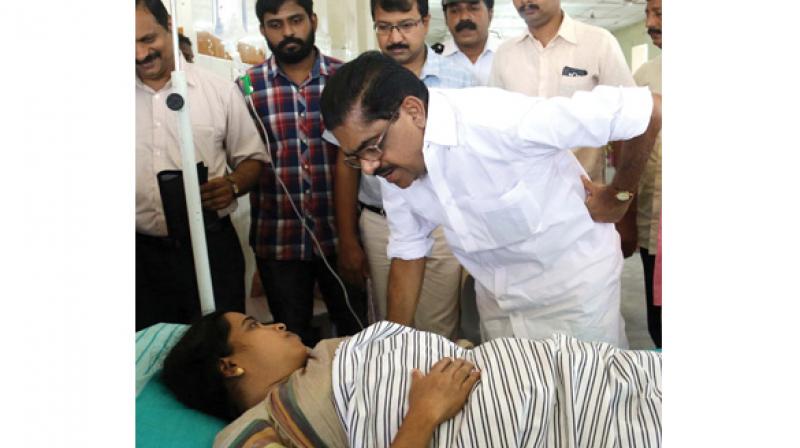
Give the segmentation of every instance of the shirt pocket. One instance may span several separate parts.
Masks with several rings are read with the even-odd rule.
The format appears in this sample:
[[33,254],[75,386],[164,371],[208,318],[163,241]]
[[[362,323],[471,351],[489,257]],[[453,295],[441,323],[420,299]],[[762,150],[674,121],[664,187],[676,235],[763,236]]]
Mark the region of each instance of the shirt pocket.
[[559,96],[572,97],[573,94],[578,91],[588,91],[593,89],[594,85],[593,77],[591,73],[583,76],[561,76],[559,82]]
[[462,211],[469,235],[475,243],[473,247],[476,251],[496,249],[514,244],[531,238],[540,230],[541,222],[541,208],[525,181],[520,181],[512,188],[498,197],[485,199],[463,198],[456,201]]
[[221,137],[218,139],[218,134],[213,126],[193,125],[193,131],[192,133],[194,142],[196,162],[203,161],[210,171],[208,177],[217,164],[220,153],[216,148],[221,148]]

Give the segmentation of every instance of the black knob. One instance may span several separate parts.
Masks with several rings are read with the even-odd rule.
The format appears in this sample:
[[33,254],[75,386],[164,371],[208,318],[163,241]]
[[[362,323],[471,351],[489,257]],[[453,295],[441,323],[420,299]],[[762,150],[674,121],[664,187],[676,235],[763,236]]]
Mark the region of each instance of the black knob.
[[174,111],[178,111],[182,109],[185,103],[184,99],[179,93],[173,93],[169,95],[166,100],[166,103],[169,108]]

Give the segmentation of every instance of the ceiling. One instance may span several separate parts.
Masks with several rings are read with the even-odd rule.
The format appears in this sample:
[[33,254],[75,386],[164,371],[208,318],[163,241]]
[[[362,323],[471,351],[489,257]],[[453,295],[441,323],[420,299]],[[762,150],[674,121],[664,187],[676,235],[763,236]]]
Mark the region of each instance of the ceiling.
[[[561,0],[562,8],[572,17],[583,22],[604,28],[612,31],[643,20],[646,0]],[[495,0],[493,19],[489,31],[503,39],[526,32],[525,23],[514,8],[512,0]],[[429,0],[430,12],[432,19],[427,41],[432,43],[446,40],[449,36],[443,17],[443,11],[441,5],[441,0]]]

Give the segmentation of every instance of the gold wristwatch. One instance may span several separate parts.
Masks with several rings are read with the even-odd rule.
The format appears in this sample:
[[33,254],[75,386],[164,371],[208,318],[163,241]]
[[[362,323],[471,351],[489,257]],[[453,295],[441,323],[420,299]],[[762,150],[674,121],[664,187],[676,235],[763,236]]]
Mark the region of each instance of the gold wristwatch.
[[634,196],[634,193],[629,191],[620,191],[618,190],[615,194],[614,196],[618,201],[623,202],[627,202],[631,200]]

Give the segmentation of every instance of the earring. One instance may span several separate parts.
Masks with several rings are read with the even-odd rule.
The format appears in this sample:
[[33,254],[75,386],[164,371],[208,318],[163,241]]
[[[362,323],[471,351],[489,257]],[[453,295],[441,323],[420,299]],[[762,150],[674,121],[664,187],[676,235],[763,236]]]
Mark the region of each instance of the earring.
[[244,369],[240,367],[236,367],[234,370],[233,374],[235,377],[239,377],[243,375],[245,373]]

